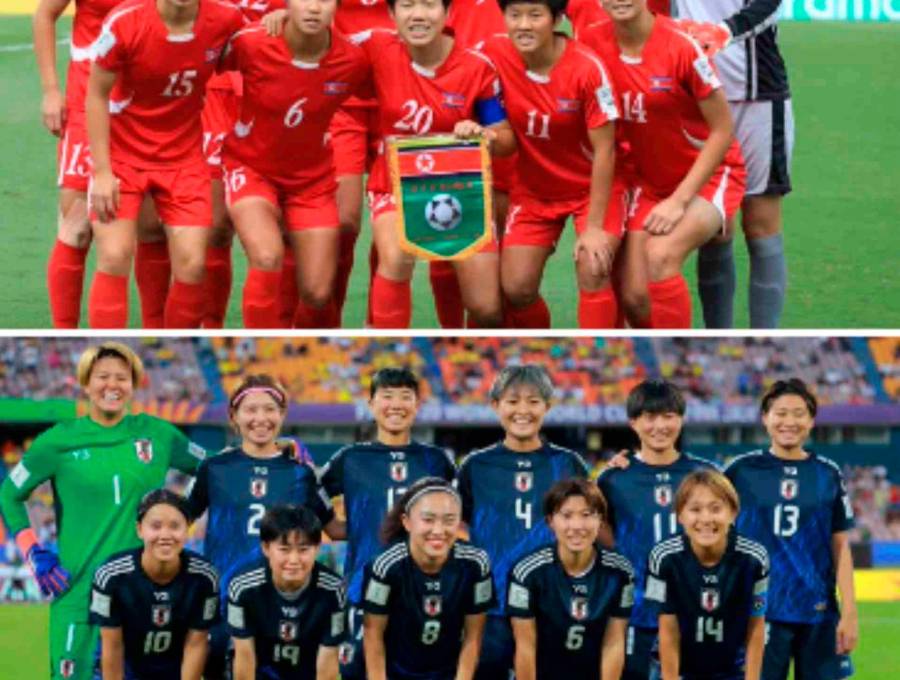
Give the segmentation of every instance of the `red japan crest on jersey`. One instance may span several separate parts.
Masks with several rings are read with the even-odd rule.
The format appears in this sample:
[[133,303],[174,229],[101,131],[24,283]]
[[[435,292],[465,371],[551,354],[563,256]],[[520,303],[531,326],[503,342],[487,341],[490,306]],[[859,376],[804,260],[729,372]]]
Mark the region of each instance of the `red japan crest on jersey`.
[[352,644],[348,643],[342,643],[338,649],[338,655],[339,663],[346,666],[352,662],[354,655],[354,649]]
[[171,608],[169,604],[162,604],[158,605],[153,605],[151,616],[154,624],[159,627],[163,627],[169,624],[171,617]]
[[153,460],[153,452],[152,441],[148,439],[138,439],[134,441],[136,457],[143,463],[148,464]]
[[515,476],[515,487],[518,491],[523,493],[531,490],[533,485],[533,472],[518,472]]
[[279,624],[279,636],[283,641],[288,642],[295,640],[297,636],[297,624],[291,621],[282,620]]
[[442,608],[442,599],[440,595],[426,595],[423,600],[423,608],[426,614],[426,615],[434,617],[440,615]]
[[73,676],[75,672],[75,661],[68,659],[64,659],[60,661],[60,675],[65,678],[68,678]]
[[257,498],[261,498],[265,496],[267,492],[267,478],[252,478],[250,482],[250,492],[253,497]]
[[407,480],[408,474],[408,464],[404,461],[390,463],[390,476],[393,481],[398,482],[403,482]]
[[656,503],[661,506],[666,507],[670,505],[673,497],[671,485],[659,485],[654,488],[654,498]]
[[782,479],[780,488],[782,497],[787,500],[792,500],[796,498],[798,494],[799,486],[798,481],[794,479]]
[[717,609],[720,602],[720,598],[718,589],[712,588],[703,588],[701,592],[701,606],[706,612],[711,612]]
[[577,620],[582,620],[586,618],[588,614],[588,602],[586,598],[582,597],[572,597],[570,605],[570,613],[573,618]]

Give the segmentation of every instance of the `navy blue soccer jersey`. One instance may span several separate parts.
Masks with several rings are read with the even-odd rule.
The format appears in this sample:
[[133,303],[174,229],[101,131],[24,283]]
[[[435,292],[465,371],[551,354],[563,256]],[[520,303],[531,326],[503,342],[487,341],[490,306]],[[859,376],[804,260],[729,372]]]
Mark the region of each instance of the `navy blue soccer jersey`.
[[216,566],[226,585],[234,570],[260,554],[259,528],[260,522],[267,509],[279,503],[289,503],[307,506],[316,514],[324,526],[335,516],[330,501],[319,487],[314,469],[310,465],[298,462],[285,453],[269,458],[253,458],[240,449],[233,448],[208,458],[201,463],[188,500],[193,517],[199,517],[205,510],[209,510],[203,554]]
[[738,490],[742,508],[736,524],[740,532],[765,546],[769,553],[775,578],[770,589],[768,617],[772,620],[791,623],[817,623],[834,616],[838,610],[835,596],[836,574],[832,550],[832,535],[854,526],[853,513],[841,472],[834,462],[814,454],[803,460],[783,460],[768,451],[758,451],[735,458],[724,471]]
[[626,469],[606,468],[598,477],[598,485],[608,502],[609,518],[614,535],[616,550],[626,557],[635,569],[635,601],[631,618],[631,625],[653,629],[657,627],[656,610],[643,604],[643,595],[647,558],[654,545],[681,532],[674,506],[675,493],[682,480],[693,471],[706,467],[715,467],[712,463],[686,454],[682,454],[670,465],[649,465],[635,456],[629,457],[630,464]]
[[235,575],[228,587],[227,621],[231,635],[236,638],[253,638],[257,667],[257,678],[265,679],[296,678],[300,680],[315,680],[319,646],[337,647],[343,638],[345,615],[345,596],[341,579],[335,572],[318,563],[314,565],[308,584],[301,590],[291,596],[278,591],[273,583],[271,571],[267,563],[259,562],[254,566]]
[[410,555],[408,543],[403,541],[391,545],[365,567],[365,595],[362,606],[367,614],[388,615],[388,624],[384,635],[387,676],[393,680],[415,680],[425,678],[454,678],[461,649],[465,616],[486,613],[493,605],[495,600],[489,560],[485,551],[459,540],[455,543],[447,561],[438,574],[426,574],[415,563]]
[[[498,593],[505,593],[508,572],[520,558],[555,538],[543,518],[543,497],[556,482],[567,478],[588,476],[588,466],[580,455],[569,449],[546,443],[539,449],[525,453],[516,452],[499,443],[490,447],[471,452],[463,461],[460,467],[458,486],[463,502],[463,519],[468,523],[471,542],[486,551],[491,561]],[[492,614],[502,614],[505,609],[505,597],[501,596]]]
[[96,570],[92,586],[89,622],[104,628],[122,628],[126,676],[138,679],[179,678],[185,641],[189,630],[207,630],[216,623],[218,616],[218,577],[212,565],[200,556],[188,551],[181,552],[181,569],[172,581],[164,585],[157,584],[148,577],[141,566],[143,547],[114,554]]
[[658,607],[658,613],[676,615],[680,633],[680,671],[683,678],[693,680],[743,677],[747,633],[751,617],[765,617],[769,577],[769,561],[764,547],[732,530],[729,534],[726,550],[718,564],[708,567],[701,564],[692,550],[686,536],[682,535],[666,540],[654,547],[649,556],[645,601]]
[[568,575],[559,559],[556,544],[538,549],[521,559],[510,572],[506,611],[510,617],[535,619],[537,632],[536,671],[538,678],[552,678],[564,668],[567,680],[598,680],[602,644],[607,624],[611,618],[630,618],[634,588],[634,570],[628,561],[617,553],[600,548],[595,560],[588,571],[578,576]]
[[348,582],[348,599],[353,604],[359,604],[362,599],[363,568],[384,547],[380,539],[380,529],[386,513],[416,480],[433,475],[452,482],[456,475],[456,467],[450,454],[441,448],[414,441],[405,446],[389,446],[376,442],[357,443],[343,448],[336,452],[320,471],[320,479],[325,493],[331,497],[343,495],[347,522],[347,551],[343,575]]

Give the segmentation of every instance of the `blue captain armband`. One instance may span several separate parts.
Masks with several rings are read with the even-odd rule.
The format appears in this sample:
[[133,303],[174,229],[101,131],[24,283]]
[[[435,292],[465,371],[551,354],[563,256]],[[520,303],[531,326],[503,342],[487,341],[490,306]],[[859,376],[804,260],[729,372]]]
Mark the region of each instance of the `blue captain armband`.
[[475,103],[475,112],[477,121],[483,126],[487,127],[503,121],[507,119],[506,113],[499,96],[494,96],[488,99],[478,100]]

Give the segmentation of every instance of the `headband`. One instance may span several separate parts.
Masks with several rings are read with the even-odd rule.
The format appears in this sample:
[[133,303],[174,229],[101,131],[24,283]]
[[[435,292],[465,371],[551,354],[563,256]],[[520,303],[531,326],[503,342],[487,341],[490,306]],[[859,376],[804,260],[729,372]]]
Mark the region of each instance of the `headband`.
[[264,386],[258,386],[254,387],[248,387],[237,392],[231,399],[230,406],[232,409],[236,409],[243,398],[250,394],[258,393],[267,394],[273,398],[279,406],[283,408],[285,404],[285,395],[275,388]]
[[442,492],[447,493],[455,497],[458,502],[462,505],[461,497],[457,489],[451,486],[436,484],[429,484],[420,489],[414,494],[410,498],[404,505],[404,513],[408,515],[411,508],[421,497],[427,494],[435,492]]

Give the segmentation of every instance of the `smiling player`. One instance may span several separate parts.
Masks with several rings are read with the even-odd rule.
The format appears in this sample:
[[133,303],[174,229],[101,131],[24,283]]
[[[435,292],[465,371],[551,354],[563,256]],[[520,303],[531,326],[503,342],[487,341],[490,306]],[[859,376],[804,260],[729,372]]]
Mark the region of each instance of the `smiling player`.
[[189,524],[189,509],[181,495],[159,488],[145,496],[137,510],[137,532],[144,546],[114,555],[98,568],[94,576],[91,597],[90,621],[101,628],[101,667],[103,680],[117,680],[121,678],[180,678],[184,680],[201,680],[207,649],[208,630],[218,618],[218,576],[212,565],[198,555],[184,550]]
[[612,536],[615,549],[626,557],[635,569],[635,602],[631,613],[625,669],[622,680],[647,680],[650,671],[652,647],[656,638],[657,619],[655,610],[644,602],[644,585],[648,555],[655,544],[679,532],[673,505],[675,491],[686,476],[696,470],[713,468],[712,464],[678,451],[676,445],[681,432],[686,406],[683,396],[675,386],[665,381],[649,380],[638,385],[629,394],[626,403],[629,424],[639,439],[639,449],[627,459],[627,468],[607,467],[598,478],[598,485],[609,505],[608,521]]
[[[463,501],[463,520],[467,523],[471,542],[486,551],[492,562],[498,592],[505,593],[507,575],[511,567],[525,554],[552,540],[550,529],[540,518],[543,496],[556,481],[572,477],[587,477],[588,468],[582,457],[573,451],[545,442],[540,434],[543,422],[552,405],[553,383],[542,365],[507,366],[498,374],[490,391],[491,404],[504,431],[504,439],[493,446],[470,453],[461,464],[458,485]],[[490,610],[477,677],[487,679],[507,676],[513,665],[513,639],[504,598],[498,598],[497,606]]]
[[[130,415],[133,394],[143,379],[143,364],[129,347],[120,343],[107,342],[86,349],[78,361],[77,378],[90,403],[87,416],[59,423],[36,438],[24,456],[0,486],[0,509],[25,561],[29,564],[44,595],[55,597],[50,607],[50,669],[52,678],[91,679],[98,630],[88,622],[89,586],[97,567],[113,553],[138,545],[133,522],[139,503],[148,491],[163,486],[170,467],[192,475],[206,453],[172,424],[146,414]],[[58,525],[59,555],[39,544],[28,518],[26,502],[36,487],[49,479],[55,488],[55,515],[66,519]]]
[[664,680],[700,680],[710,678],[725,680],[759,680],[762,666],[764,627],[769,579],[769,558],[763,546],[740,535],[732,528],[740,508],[737,492],[725,476],[715,470],[698,470],[687,476],[681,483],[676,494],[675,510],[685,533],[658,544],[650,553],[645,598],[659,609],[659,668],[652,677]]
[[452,484],[440,478],[428,477],[417,481],[398,500],[384,521],[381,537],[387,546],[366,569],[365,594],[365,632],[364,639],[367,677],[371,680],[417,680],[423,678],[438,680],[472,680],[478,659],[486,612],[495,603],[490,564],[486,552],[456,539],[461,521],[461,499]]

